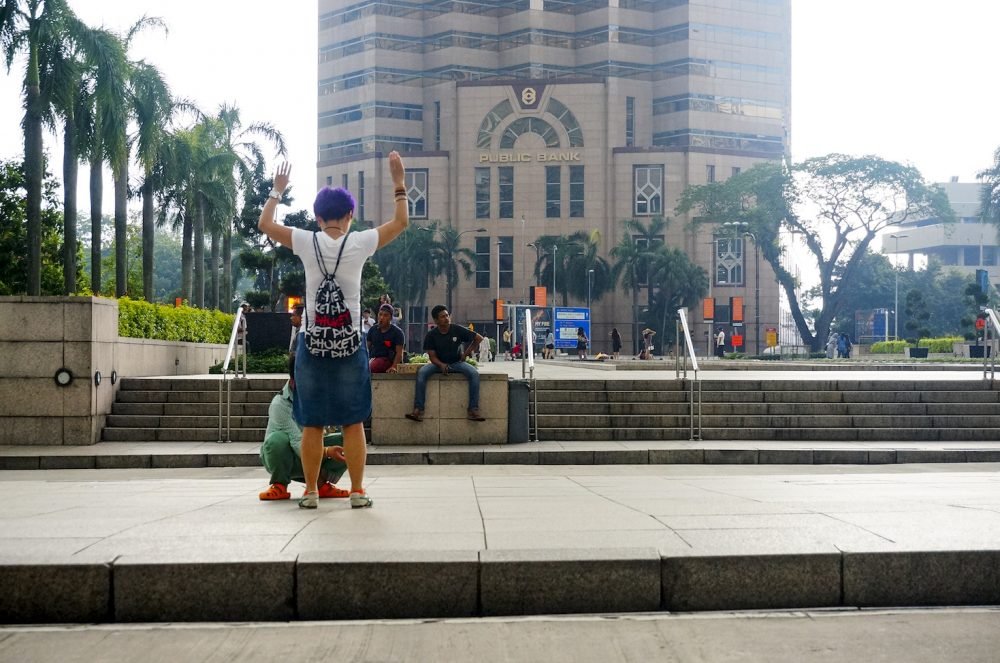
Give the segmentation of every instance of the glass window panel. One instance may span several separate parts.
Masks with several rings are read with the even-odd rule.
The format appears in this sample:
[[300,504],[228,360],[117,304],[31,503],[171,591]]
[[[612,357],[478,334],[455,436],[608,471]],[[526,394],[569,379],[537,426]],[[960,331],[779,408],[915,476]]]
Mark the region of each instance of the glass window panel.
[[490,168],[475,168],[475,175],[476,207],[476,219],[486,219],[490,217],[491,209],[491,175]]
[[513,218],[514,214],[514,174],[513,167],[498,167],[499,185],[499,218]]

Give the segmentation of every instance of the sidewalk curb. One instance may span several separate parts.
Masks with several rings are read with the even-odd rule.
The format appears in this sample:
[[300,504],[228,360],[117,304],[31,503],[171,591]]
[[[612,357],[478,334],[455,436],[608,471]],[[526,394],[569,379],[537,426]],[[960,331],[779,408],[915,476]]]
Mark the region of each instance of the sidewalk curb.
[[[172,561],[161,556],[127,555],[103,562],[66,561],[0,561],[0,584],[9,589],[0,595],[0,623],[96,623],[150,621],[278,621],[328,619],[391,619],[625,612],[837,608],[880,608],[906,606],[1000,605],[1000,550],[873,552],[832,552],[797,554],[668,557],[651,548],[624,549],[433,551],[385,551],[251,558]],[[232,592],[232,581],[248,574],[254,578],[252,601],[245,592]],[[337,599],[330,602],[315,586],[336,579]]]

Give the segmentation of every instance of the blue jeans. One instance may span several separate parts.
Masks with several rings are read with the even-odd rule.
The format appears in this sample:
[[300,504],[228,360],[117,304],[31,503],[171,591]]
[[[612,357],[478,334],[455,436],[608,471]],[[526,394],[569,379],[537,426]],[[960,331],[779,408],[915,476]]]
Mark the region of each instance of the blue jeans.
[[[447,365],[449,373],[463,374],[468,379],[469,389],[469,409],[478,408],[479,404],[479,374],[477,368],[463,361]],[[414,404],[415,409],[424,410],[427,383],[431,376],[441,372],[437,365],[429,363],[420,368],[417,374]]]

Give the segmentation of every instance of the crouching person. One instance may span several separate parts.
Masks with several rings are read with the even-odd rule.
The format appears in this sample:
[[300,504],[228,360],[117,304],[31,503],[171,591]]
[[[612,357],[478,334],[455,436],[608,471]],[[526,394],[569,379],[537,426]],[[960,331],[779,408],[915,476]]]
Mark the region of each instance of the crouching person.
[[456,373],[464,375],[468,381],[468,405],[467,418],[472,421],[486,421],[479,411],[479,374],[476,368],[465,362],[466,358],[476,352],[480,344],[484,340],[482,336],[464,327],[452,324],[449,312],[445,306],[439,305],[433,308],[431,314],[437,325],[426,334],[423,347],[431,362],[421,367],[417,375],[413,411],[405,415],[410,420],[419,422],[423,421],[427,382],[434,373]]
[[[259,499],[263,501],[290,499],[288,487],[292,480],[304,483],[304,474],[301,459],[302,430],[293,418],[294,380],[294,355],[289,358],[290,377],[282,391],[275,395],[270,404],[264,442],[261,447],[260,455],[263,466],[270,474],[270,487],[259,494]],[[325,435],[323,441],[324,447],[318,482],[318,493],[320,498],[348,498],[351,492],[334,486],[347,470],[343,449],[341,432]]]

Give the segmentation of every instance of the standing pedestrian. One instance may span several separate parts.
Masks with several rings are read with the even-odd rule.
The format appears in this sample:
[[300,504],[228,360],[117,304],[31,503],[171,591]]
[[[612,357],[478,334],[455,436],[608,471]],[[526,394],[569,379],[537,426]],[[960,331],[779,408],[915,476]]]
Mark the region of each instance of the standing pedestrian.
[[612,355],[613,359],[618,359],[622,346],[622,339],[619,331],[618,331],[616,327],[612,329],[610,336],[612,344]]
[[582,360],[586,359],[589,340],[583,327],[578,327],[577,336],[577,344],[578,358]]
[[826,355],[828,359],[833,359],[839,343],[839,334],[832,331],[828,339],[826,350]]
[[398,153],[393,150],[387,159],[394,188],[394,213],[392,219],[373,229],[350,232],[356,201],[347,189],[325,187],[318,192],[313,207],[319,232],[291,228],[275,222],[274,218],[277,205],[289,183],[290,165],[282,164],[275,175],[274,186],[261,212],[258,227],[271,240],[291,249],[302,262],[306,278],[304,330],[296,351],[295,380],[297,389],[294,410],[295,419],[303,428],[301,455],[307,493],[298,501],[301,508],[315,509],[318,505],[318,479],[323,453],[323,431],[325,426],[341,425],[351,487],[350,500],[352,508],[368,508],[373,504],[363,485],[366,456],[366,441],[363,423],[371,414],[371,384],[367,351],[360,333],[361,271],[368,258],[398,237],[409,226],[404,165]]

